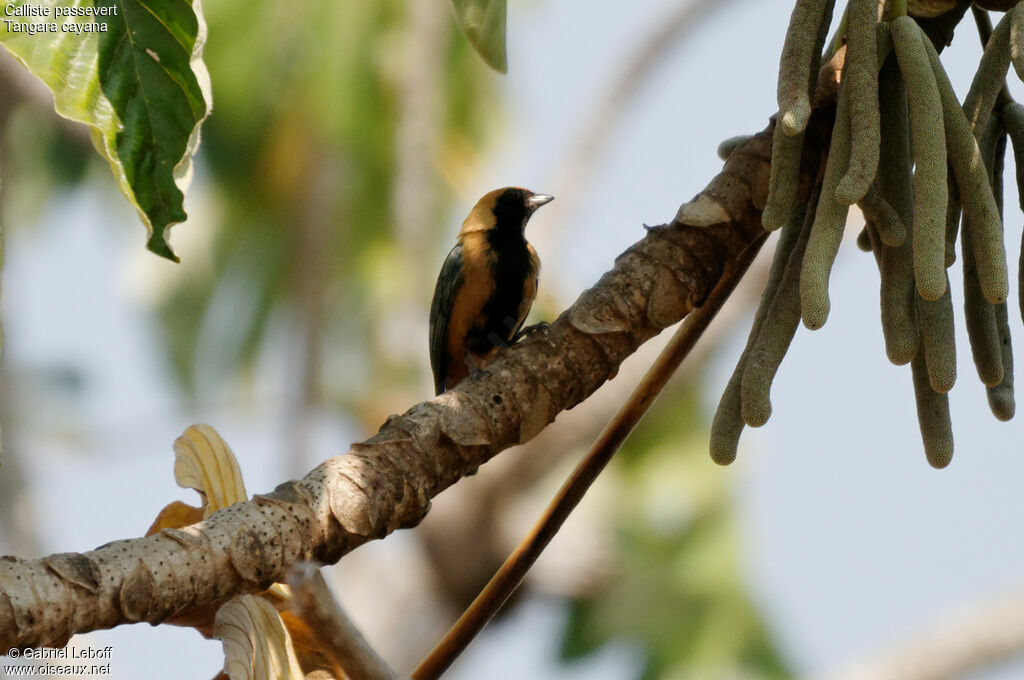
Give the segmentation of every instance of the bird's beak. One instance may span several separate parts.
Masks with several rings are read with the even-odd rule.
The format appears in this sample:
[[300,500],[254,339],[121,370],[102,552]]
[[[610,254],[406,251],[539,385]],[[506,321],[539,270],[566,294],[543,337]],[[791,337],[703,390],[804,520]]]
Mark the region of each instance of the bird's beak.
[[526,199],[526,203],[531,212],[555,199],[552,195],[539,194],[533,194],[528,198]]

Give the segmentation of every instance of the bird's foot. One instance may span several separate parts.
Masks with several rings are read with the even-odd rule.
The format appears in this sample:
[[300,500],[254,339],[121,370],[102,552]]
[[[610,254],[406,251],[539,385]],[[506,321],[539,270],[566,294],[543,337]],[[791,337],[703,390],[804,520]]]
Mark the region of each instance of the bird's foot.
[[478,379],[487,363],[486,358],[479,356],[467,351],[464,357],[468,372],[468,377],[474,380]]
[[548,329],[550,325],[548,322],[542,321],[533,325],[525,327],[519,330],[513,338],[512,341],[513,344],[521,340],[538,332],[543,331]]

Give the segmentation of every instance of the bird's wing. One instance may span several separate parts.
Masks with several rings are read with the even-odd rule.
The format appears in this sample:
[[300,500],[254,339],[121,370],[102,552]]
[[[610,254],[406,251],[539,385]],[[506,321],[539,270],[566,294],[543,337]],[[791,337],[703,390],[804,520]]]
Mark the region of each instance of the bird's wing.
[[446,351],[449,321],[456,295],[463,282],[462,272],[463,268],[462,245],[456,245],[449,253],[443,264],[435,286],[429,317],[430,362],[433,374],[436,394],[440,394],[444,388],[444,381],[449,369],[449,358]]

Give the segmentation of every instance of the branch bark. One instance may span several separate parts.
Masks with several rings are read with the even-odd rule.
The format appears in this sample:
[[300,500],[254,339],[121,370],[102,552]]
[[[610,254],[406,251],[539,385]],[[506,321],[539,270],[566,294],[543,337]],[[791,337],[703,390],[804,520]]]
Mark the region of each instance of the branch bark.
[[[116,541],[86,553],[62,553],[35,560],[0,558],[0,649],[64,645],[73,634],[144,620],[153,624],[203,617],[234,595],[258,591],[283,580],[291,564],[312,559],[329,565],[365,542],[417,524],[429,510],[430,499],[504,449],[533,438],[562,411],[577,405],[615,374],[620,363],[642,343],[682,318],[710,293],[730,264],[762,233],[761,212],[766,198],[773,125],[739,146],[716,177],[670,224],[648,228],[646,236],[617,257],[615,265],[547,329],[502,352],[491,365],[445,394],[387,419],[378,434],[318,466],[301,480],[283,483],[273,492],[233,506],[183,530],[165,530],[151,537]],[[816,173],[825,155],[833,114],[837,64],[824,68],[818,106],[804,151],[804,176]]]

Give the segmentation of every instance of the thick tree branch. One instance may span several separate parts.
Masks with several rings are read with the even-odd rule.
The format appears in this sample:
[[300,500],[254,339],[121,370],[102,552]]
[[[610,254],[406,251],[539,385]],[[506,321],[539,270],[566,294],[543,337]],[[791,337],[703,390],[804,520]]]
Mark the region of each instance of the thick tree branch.
[[[648,229],[646,236],[618,257],[614,266],[549,327],[504,352],[484,370],[443,395],[389,418],[374,437],[321,464],[303,479],[282,484],[272,493],[225,509],[196,525],[143,538],[117,541],[83,554],[63,553],[36,560],[0,559],[0,648],[64,645],[72,634],[134,622],[200,619],[233,595],[258,591],[283,580],[290,565],[309,559],[331,564],[362,543],[419,522],[429,509],[430,499],[507,447],[532,439],[562,411],[581,402],[614,374],[622,360],[645,341],[682,318],[708,295],[732,262],[762,233],[761,213],[766,197],[772,130],[772,125],[739,147],[711,183],[669,224]],[[817,113],[805,146],[805,175],[818,172],[834,114],[835,64],[824,69]]]

